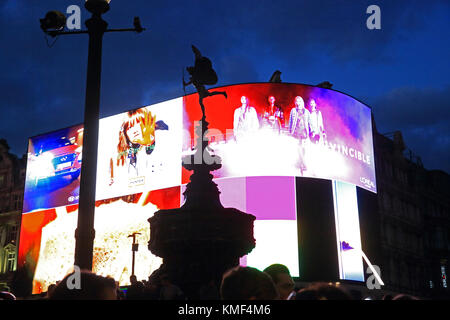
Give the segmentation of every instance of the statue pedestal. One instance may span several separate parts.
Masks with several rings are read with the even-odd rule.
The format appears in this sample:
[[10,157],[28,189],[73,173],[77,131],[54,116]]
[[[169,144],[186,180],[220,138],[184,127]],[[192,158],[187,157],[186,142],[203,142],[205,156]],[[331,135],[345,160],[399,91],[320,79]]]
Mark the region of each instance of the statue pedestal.
[[201,299],[200,290],[212,282],[219,289],[222,277],[225,271],[239,264],[239,258],[252,251],[255,246],[255,240],[253,236],[253,224],[256,217],[233,208],[224,208],[220,202],[219,191],[210,172],[221,167],[221,158],[210,154],[208,150],[208,142],[202,139],[207,129],[208,122],[201,120],[201,126],[195,129],[198,137],[195,154],[183,159],[183,165],[186,169],[194,171],[184,193],[186,200],[181,208],[157,211],[152,218],[148,219],[150,226],[150,240],[147,248],[154,254],[163,258],[163,264],[155,273],[168,275],[172,282],[181,288],[188,299]]

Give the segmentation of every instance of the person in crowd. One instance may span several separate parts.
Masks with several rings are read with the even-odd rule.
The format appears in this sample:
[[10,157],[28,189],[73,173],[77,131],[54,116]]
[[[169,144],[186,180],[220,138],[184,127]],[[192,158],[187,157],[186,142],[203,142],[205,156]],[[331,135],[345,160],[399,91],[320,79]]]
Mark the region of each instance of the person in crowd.
[[126,295],[126,299],[129,300],[139,300],[143,299],[144,287],[145,289],[144,284],[140,281],[138,281],[136,276],[131,274],[130,278],[130,282],[131,284],[128,289]]
[[234,118],[233,125],[234,135],[237,141],[246,135],[246,134],[254,132],[259,129],[259,123],[257,114],[255,109],[249,105],[249,99],[245,96],[241,96],[241,106],[237,108],[234,112]]
[[117,286],[116,295],[117,293],[117,300],[126,300],[126,293],[124,291],[120,290],[119,286]]
[[279,264],[273,264],[263,270],[266,273],[271,277],[274,283],[279,294],[281,300],[287,300],[294,296],[294,292],[295,284],[290,274],[289,269],[285,265]]
[[323,283],[315,283],[299,291],[295,296],[295,300],[352,300],[351,295],[344,289],[337,286],[338,285]]
[[172,283],[168,274],[162,274],[160,277],[160,295],[159,300],[185,300],[185,298],[184,294],[180,288]]
[[80,272],[68,274],[54,289],[49,298],[51,300],[117,300],[117,287],[116,282],[113,278],[101,276],[89,271],[81,270]]
[[269,275],[255,268],[238,266],[238,267],[233,268],[224,273],[220,288],[221,300],[274,300],[280,298],[272,280]]
[[387,300],[385,301],[392,300],[393,300],[393,296],[390,294],[385,294],[382,298],[382,300]]
[[54,283],[53,283],[49,285],[47,289],[46,297],[44,298],[48,299],[49,299],[49,298],[52,294],[57,285]]
[[406,294],[399,294],[395,296],[394,296],[392,300],[420,300],[420,299],[414,296]]
[[210,280],[209,282],[202,286],[199,290],[199,294],[200,300],[220,300],[220,296],[219,289],[215,283],[214,280]]
[[0,300],[16,300],[18,299],[14,296],[15,295],[7,291],[0,291]]
[[275,105],[275,101],[276,101],[274,96],[269,96],[268,100],[269,104],[265,111],[264,112],[262,119],[262,126],[265,127],[269,128],[273,130],[278,133],[280,132],[284,125],[284,114],[281,108],[280,108]]

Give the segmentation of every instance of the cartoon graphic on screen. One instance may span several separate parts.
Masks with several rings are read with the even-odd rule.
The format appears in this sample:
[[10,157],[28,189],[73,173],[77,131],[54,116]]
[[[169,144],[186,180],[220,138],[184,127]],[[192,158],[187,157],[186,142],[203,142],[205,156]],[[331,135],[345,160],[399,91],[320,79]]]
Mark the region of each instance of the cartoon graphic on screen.
[[310,129],[309,125],[310,123],[310,112],[305,108],[303,99],[298,95],[295,99],[295,107],[291,110],[290,114],[289,123],[289,130],[291,135],[295,137],[299,141],[300,145],[300,151],[301,155],[300,160],[301,162],[300,167],[302,175],[306,169],[305,158],[305,149],[307,149],[309,141]]
[[[156,121],[156,116],[153,116],[151,112],[144,108],[127,111],[127,118],[122,125],[119,134],[119,141],[117,147],[117,158],[114,164],[118,167],[127,165],[128,170],[128,174],[132,176],[138,176],[144,172],[148,166],[148,156],[150,156],[156,147],[155,130],[169,130],[168,126],[162,120]],[[114,183],[114,165],[113,160],[111,157],[110,164],[111,181],[110,185]]]
[[269,105],[265,110],[262,119],[262,127],[271,128],[275,132],[279,133],[280,131],[284,126],[284,114],[282,110],[282,109],[275,105],[276,100],[274,96],[269,96],[268,100],[269,104]]
[[241,96],[241,106],[237,108],[234,112],[234,118],[233,125],[234,135],[237,141],[242,138],[247,134],[257,131],[259,128],[259,123],[257,114],[255,109],[249,105],[249,99],[245,96]]

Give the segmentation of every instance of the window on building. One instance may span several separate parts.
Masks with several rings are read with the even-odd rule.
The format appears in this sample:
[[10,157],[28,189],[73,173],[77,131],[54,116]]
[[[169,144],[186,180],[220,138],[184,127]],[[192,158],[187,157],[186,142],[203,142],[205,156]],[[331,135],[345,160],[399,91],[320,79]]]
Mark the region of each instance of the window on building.
[[15,271],[16,253],[15,251],[8,251],[7,256],[6,266],[6,270],[7,272],[11,272]]
[[0,188],[2,188],[6,183],[6,178],[5,174],[0,174]]
[[9,225],[8,229],[7,230],[6,240],[6,244],[13,243],[15,243],[17,238],[18,228],[18,226],[16,225]]
[[13,197],[13,206],[14,210],[20,210],[22,206],[22,201],[21,197],[22,198],[19,194],[15,194]]
[[1,262],[0,260],[0,273],[4,273],[11,272],[15,271],[16,267],[16,262],[17,258],[16,251],[16,246],[12,244],[9,244],[4,247],[4,254],[2,260]]

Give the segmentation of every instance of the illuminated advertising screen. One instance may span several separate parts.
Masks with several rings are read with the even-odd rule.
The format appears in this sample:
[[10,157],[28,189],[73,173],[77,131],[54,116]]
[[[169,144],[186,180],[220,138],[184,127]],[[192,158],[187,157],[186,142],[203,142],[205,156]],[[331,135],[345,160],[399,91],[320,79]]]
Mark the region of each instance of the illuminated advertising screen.
[[[371,113],[368,107],[347,95],[331,90],[298,84],[258,83],[222,87],[209,90],[220,93],[204,100],[209,128],[206,136],[214,153],[222,157],[222,167],[212,173],[221,193],[222,204],[255,215],[254,232],[256,247],[251,253],[241,259],[241,264],[263,269],[273,263],[284,263],[295,277],[299,276],[298,227],[295,176],[325,179],[376,192],[371,120]],[[93,270],[99,274],[112,276],[123,285],[129,284],[131,272],[131,234],[137,231],[140,248],[136,255],[136,274],[139,279],[146,279],[163,262],[146,248],[150,233],[148,220],[157,210],[181,207],[184,202],[183,192],[192,172],[182,168],[182,157],[192,153],[195,139],[194,128],[202,116],[197,93],[118,114],[99,120],[94,253]],[[82,156],[83,125],[78,125],[29,139],[27,170],[18,268],[24,268],[33,282],[33,294],[45,291],[48,285],[62,279],[73,268]],[[345,225],[358,223],[357,212],[345,213],[340,200],[335,204],[336,223],[340,222],[337,241],[342,242],[350,231],[353,245],[358,245],[359,230],[345,231]],[[350,250],[340,255],[341,278],[360,278],[360,266],[351,271]],[[335,185],[335,198],[344,199],[345,188]]]
[[83,129],[82,125],[72,127],[63,129],[44,135],[31,138],[29,140],[23,211],[25,213],[39,209],[47,209],[65,205],[78,203],[79,191],[79,180],[81,171],[82,153]]
[[[371,117],[371,112],[369,108],[355,99],[335,91],[306,85],[265,83],[238,85],[214,89],[218,92],[227,92],[227,98],[217,95],[205,99],[206,107],[210,98],[210,108],[206,108],[207,121],[209,122],[211,146],[223,160],[223,167],[214,173],[215,178],[243,176],[292,176],[320,178],[347,182],[376,193]],[[201,118],[197,95],[186,96],[184,125],[186,134],[185,143],[193,142],[193,122]],[[182,182],[186,182],[188,177],[184,175]]]

